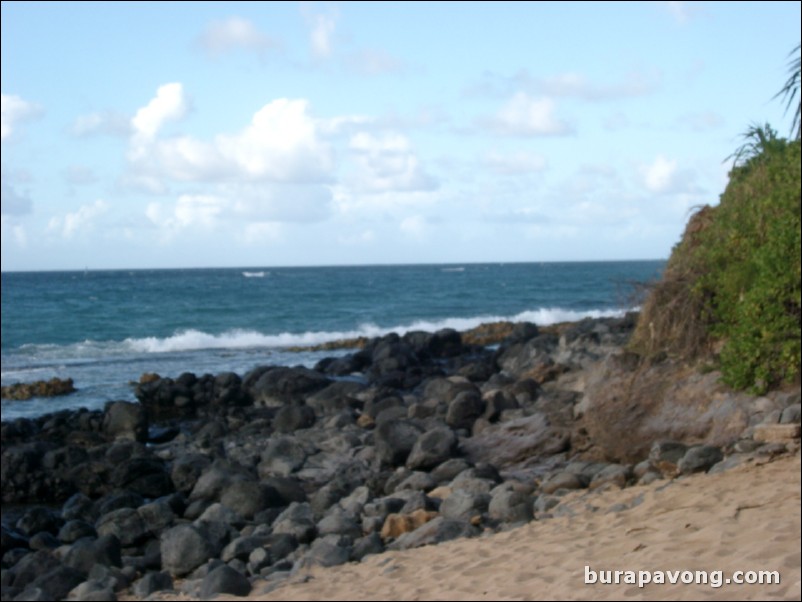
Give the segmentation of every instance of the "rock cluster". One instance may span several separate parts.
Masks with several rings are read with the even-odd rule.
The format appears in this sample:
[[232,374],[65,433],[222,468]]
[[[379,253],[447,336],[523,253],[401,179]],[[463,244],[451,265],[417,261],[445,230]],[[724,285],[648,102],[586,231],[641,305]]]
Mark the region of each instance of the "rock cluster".
[[[145,378],[135,387],[139,403],[109,402],[103,411],[80,410],[2,424],[2,599],[113,599],[125,589],[142,598],[172,587],[180,577],[185,593],[204,600],[219,593],[246,595],[255,579],[279,580],[304,567],[337,565],[388,549],[409,549],[574,511],[561,501],[569,491],[621,487],[703,471],[722,470],[760,454],[774,454],[798,444],[799,391],[744,401],[745,428],[731,440],[712,445],[697,433],[650,440],[635,460],[604,451],[588,432],[585,416],[598,410],[592,372],[626,341],[635,319],[586,320],[555,332],[542,332],[533,324],[517,325],[496,349],[466,344],[455,330],[376,337],[351,355],[323,360],[315,368],[264,366],[242,376],[234,374]],[[5,504],[15,504],[19,511],[6,511]]]
[[17,400],[28,400],[34,397],[51,397],[69,394],[76,391],[72,378],[63,379],[55,378],[45,381],[36,381],[32,383],[19,383],[2,387],[0,390],[0,397],[4,399]]

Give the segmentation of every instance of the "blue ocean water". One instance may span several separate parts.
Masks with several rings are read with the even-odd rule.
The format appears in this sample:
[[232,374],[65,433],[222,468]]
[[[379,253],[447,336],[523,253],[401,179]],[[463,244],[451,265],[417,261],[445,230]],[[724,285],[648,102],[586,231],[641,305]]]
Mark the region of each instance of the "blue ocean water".
[[341,338],[453,327],[461,330],[494,320],[531,321],[542,325],[561,321],[620,314],[636,305],[631,284],[651,281],[660,275],[664,261],[627,261],[617,262],[537,263],[281,268],[265,268],[2,273],[2,384],[72,377],[78,392],[69,396],[25,401],[2,401],[2,420],[31,417],[62,409],[81,407],[99,409],[110,399],[134,400],[131,383],[146,371],[174,377],[187,370],[197,374],[233,371],[242,374],[259,364],[312,365],[332,352],[290,352],[285,347],[319,343]]

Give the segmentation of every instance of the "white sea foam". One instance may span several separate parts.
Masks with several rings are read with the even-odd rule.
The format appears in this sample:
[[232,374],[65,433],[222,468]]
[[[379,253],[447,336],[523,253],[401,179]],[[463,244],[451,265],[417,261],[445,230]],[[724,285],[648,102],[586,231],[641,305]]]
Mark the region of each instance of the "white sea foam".
[[276,348],[295,346],[309,346],[336,340],[360,337],[377,337],[393,332],[401,335],[413,331],[426,331],[431,332],[445,328],[451,328],[462,331],[473,328],[483,323],[500,321],[531,322],[541,325],[580,320],[586,318],[614,317],[623,315],[623,310],[604,310],[578,311],[556,308],[544,308],[525,312],[512,316],[497,316],[491,315],[463,318],[452,317],[441,320],[419,320],[409,324],[390,327],[382,327],[372,323],[363,323],[357,329],[346,331],[314,331],[299,333],[266,334],[251,330],[233,330],[216,335],[196,330],[186,330],[165,338],[153,337],[128,339],[124,342],[136,353],[160,353],[209,349]]
[[130,357],[154,354],[211,350],[240,349],[273,349],[298,346],[310,346],[337,340],[361,337],[377,337],[393,332],[401,335],[413,331],[433,332],[445,328],[464,331],[485,323],[502,321],[519,322],[532,322],[541,326],[560,322],[575,321],[588,317],[593,318],[621,316],[625,310],[602,310],[580,311],[558,308],[540,308],[511,316],[489,315],[470,317],[454,317],[437,320],[418,320],[410,323],[384,326],[366,322],[352,330],[336,331],[310,331],[299,333],[266,334],[255,330],[238,329],[215,334],[196,329],[183,330],[166,337],[129,338],[122,341],[85,341],[66,346],[54,345],[23,345],[23,356],[18,356],[14,366],[3,367],[7,369],[19,369],[22,362],[27,370],[54,361],[70,363],[89,361],[120,361]]

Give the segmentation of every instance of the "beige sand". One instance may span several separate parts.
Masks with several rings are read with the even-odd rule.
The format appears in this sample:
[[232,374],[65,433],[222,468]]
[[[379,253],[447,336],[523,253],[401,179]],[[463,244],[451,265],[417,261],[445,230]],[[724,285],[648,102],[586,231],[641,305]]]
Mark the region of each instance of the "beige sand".
[[[800,600],[800,458],[798,454],[763,464],[740,467],[719,475],[705,475],[602,493],[573,493],[569,504],[583,511],[575,517],[535,521],[515,530],[474,539],[454,541],[442,545],[369,557],[362,563],[326,569],[314,569],[304,584],[300,575],[270,592],[262,581],[256,585],[250,599],[271,600],[468,600],[472,599],[535,600],[631,599]],[[722,571],[725,579],[737,571],[779,571],[780,585],[671,585],[584,585],[585,565],[594,570],[670,571]],[[613,504],[625,503],[642,494],[643,503],[620,513],[606,512]]]

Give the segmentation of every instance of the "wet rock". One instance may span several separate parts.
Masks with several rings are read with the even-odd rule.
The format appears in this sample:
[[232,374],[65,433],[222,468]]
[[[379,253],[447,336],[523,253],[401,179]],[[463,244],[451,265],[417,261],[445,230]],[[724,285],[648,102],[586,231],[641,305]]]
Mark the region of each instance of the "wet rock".
[[18,383],[0,388],[0,396],[3,399],[18,400],[28,400],[34,397],[49,397],[65,395],[76,391],[72,378],[60,379],[55,377],[47,381],[37,381],[30,383]]

